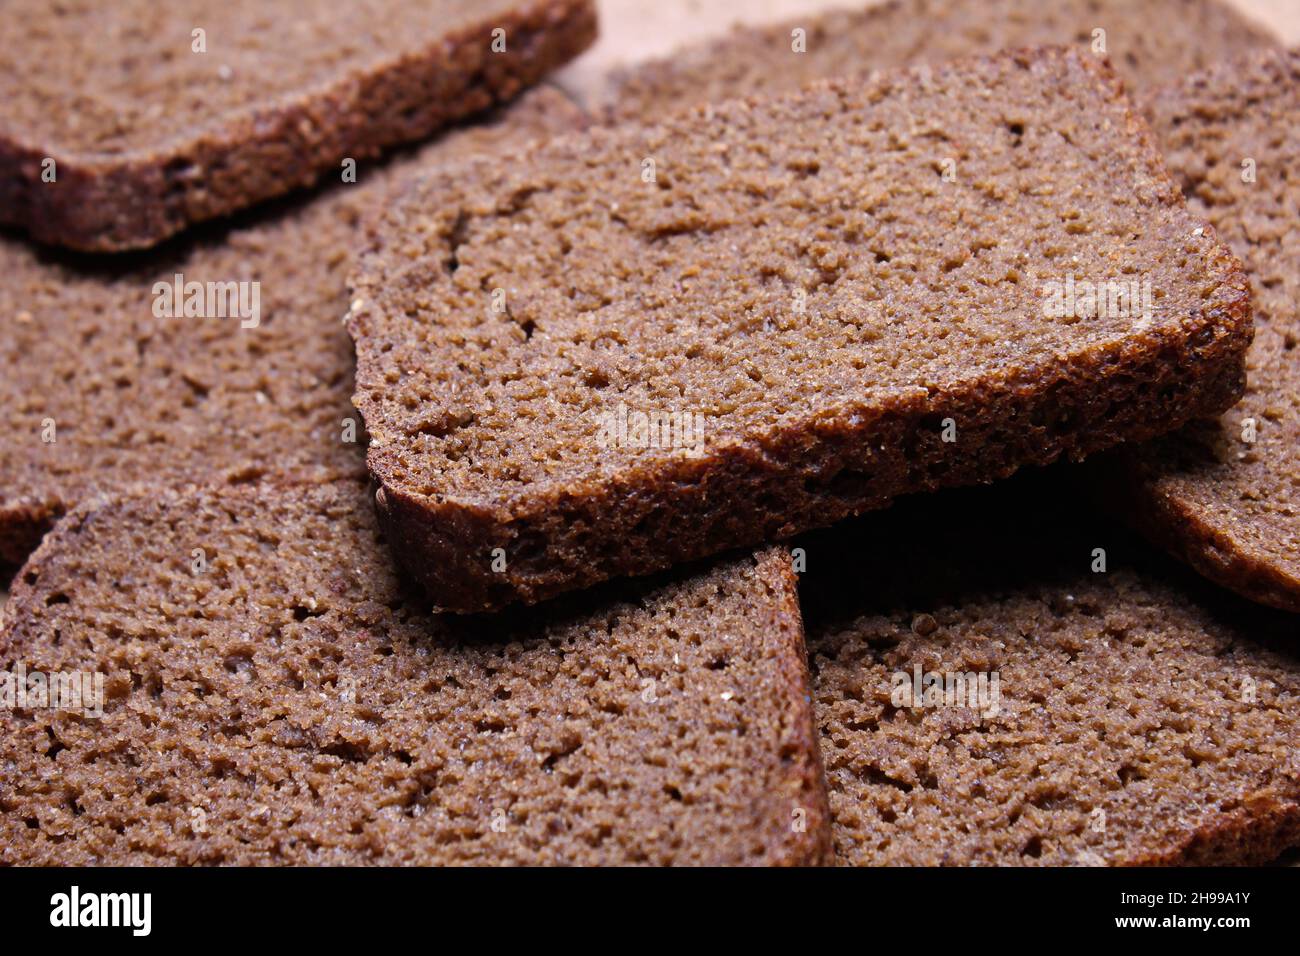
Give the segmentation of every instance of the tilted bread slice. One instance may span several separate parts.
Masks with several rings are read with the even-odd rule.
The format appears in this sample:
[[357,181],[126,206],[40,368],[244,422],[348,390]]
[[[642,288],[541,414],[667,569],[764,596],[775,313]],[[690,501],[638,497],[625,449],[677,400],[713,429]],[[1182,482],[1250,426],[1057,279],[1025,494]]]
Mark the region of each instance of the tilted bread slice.
[[794,90],[813,80],[846,76],[1015,48],[1048,44],[1074,45],[1081,51],[1108,57],[1138,100],[1147,103],[1158,87],[1237,54],[1280,46],[1276,38],[1218,0],[1054,0],[889,0],[860,9],[832,10],[765,26],[739,26],[724,36],[683,48],[654,61],[614,71],[603,93],[603,110],[610,119],[653,120],[686,106],[759,94]]
[[1259,56],[1231,62],[1167,90],[1155,102],[1153,123],[1175,178],[1182,184],[1193,213],[1207,218],[1245,264],[1253,284],[1257,318],[1256,336],[1247,358],[1247,391],[1243,401],[1216,420],[1202,422],[1127,455],[1127,508],[1143,531],[1211,579],[1257,601],[1300,613],[1300,347],[1300,184],[1294,172],[1300,165],[1300,143],[1291,131],[1300,112],[1300,53]]
[[442,608],[471,611],[536,600],[586,585],[784,536],[885,504],[897,495],[1001,478],[1021,467],[1153,437],[1238,400],[1251,330],[1249,296],[1239,264],[1187,208],[1112,74],[1090,54],[1044,49],[823,85],[777,99],[734,102],[674,116],[660,125],[602,128],[552,141],[517,163],[470,163],[455,177],[416,186],[383,218],[357,271],[349,323],[358,351],[356,404],[366,420],[382,521],[399,558]]
[[[172,489],[193,483],[250,481],[260,475],[320,473],[326,477],[364,472],[364,432],[351,405],[354,361],[351,342],[340,321],[347,309],[346,271],[365,234],[360,223],[406,181],[477,155],[515,149],[525,142],[582,125],[582,115],[560,93],[544,88],[530,92],[490,121],[462,128],[384,163],[360,163],[354,181],[341,182],[181,246],[105,265],[45,254],[14,238],[0,237],[0,357],[0,415],[8,425],[0,450],[0,566],[21,563],[56,517],[91,497],[149,480]],[[217,300],[209,310],[207,290],[239,290]],[[186,312],[189,300],[203,307]],[[205,293],[192,300],[186,289]]]
[[853,865],[1223,865],[1266,863],[1300,842],[1300,619],[1221,593],[1135,538],[1067,502],[1062,484],[1008,486],[933,496],[803,542],[805,615],[838,860]]
[[45,0],[11,0],[5,5],[6,34],[0,78],[0,221],[21,226],[39,240],[88,251],[116,251],[149,247],[193,224],[225,215],[336,174],[344,164],[372,159],[385,147],[421,140],[436,130],[508,100],[589,46],[597,32],[592,0],[364,0],[342,3],[331,0],[174,0],[161,7],[150,0],[48,4]]
[[399,583],[360,482],[297,487],[256,485],[191,495],[138,495],[85,505],[59,524],[17,577],[0,638],[0,669],[33,687],[36,674],[93,692],[55,709],[30,693],[0,718],[0,863],[11,864],[806,864],[819,862],[828,846],[828,818],[809,701],[805,653],[790,554],[773,549],[535,614],[478,619],[431,617]]

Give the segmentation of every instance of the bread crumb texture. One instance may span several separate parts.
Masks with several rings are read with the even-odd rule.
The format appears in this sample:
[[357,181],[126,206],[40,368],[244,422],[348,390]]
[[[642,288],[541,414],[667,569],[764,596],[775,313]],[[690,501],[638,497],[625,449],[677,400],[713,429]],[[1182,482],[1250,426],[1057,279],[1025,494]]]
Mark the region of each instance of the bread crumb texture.
[[[1300,670],[1293,659],[1268,653],[1252,643],[1253,635],[1214,618],[1178,591],[1124,571],[1078,580],[1065,588],[988,595],[962,604],[918,607],[934,621],[930,634],[914,633],[909,614],[871,615],[809,637],[838,859],[853,865],[1020,865],[1249,864],[1267,862],[1300,841],[1300,770],[1295,742],[1300,734]],[[910,681],[916,666],[936,674],[999,671],[999,713],[990,718],[968,707],[916,710],[891,704],[892,674],[903,671]]]
[[1257,319],[1256,338],[1249,352],[1247,391],[1242,402],[1218,419],[1196,424],[1170,438],[1133,451],[1129,462],[1137,491],[1139,523],[1154,537],[1212,579],[1251,598],[1292,611],[1300,611],[1300,349],[1300,227],[1296,226],[1300,203],[1300,146],[1292,130],[1300,107],[1300,53],[1263,55],[1231,63],[1166,90],[1156,103],[1154,125],[1175,176],[1182,185],[1194,213],[1208,219],[1245,264],[1253,285]]
[[[340,320],[347,310],[346,272],[363,234],[360,221],[408,177],[581,123],[581,116],[559,93],[544,89],[532,92],[493,121],[457,131],[383,164],[360,164],[356,183],[342,183],[209,236],[110,267],[42,253],[15,239],[0,237],[0,366],[0,416],[7,424],[7,438],[0,446],[0,563],[21,563],[56,517],[90,497],[150,480],[174,489],[191,483],[248,481],[269,473],[357,474],[363,472],[364,429],[349,400],[353,387],[353,349]],[[174,287],[176,274],[189,283],[257,283],[261,321],[246,329],[238,316],[156,315],[156,283]]]
[[0,66],[0,219],[24,227],[40,240],[94,252],[148,247],[188,226],[316,182],[347,159],[370,160],[386,147],[416,141],[446,125],[504,102],[586,48],[597,34],[592,0],[277,0],[172,0],[162,5],[146,0],[60,0],[9,0],[4,7],[8,39]]
[[76,711],[27,708],[0,712],[0,862],[11,864],[436,864],[489,863],[802,864],[820,860],[828,847],[828,818],[809,701],[804,643],[788,553],[771,550],[575,605],[549,607],[545,615],[447,619],[428,616],[400,587],[361,486],[341,483],[294,488],[250,486],[201,497],[131,497],[82,508],[62,521],[19,575],[0,637],[0,667],[49,672],[95,671],[105,674],[103,717],[93,720]]
[[[1163,433],[1198,413],[1218,413],[1239,397],[1251,315],[1244,276],[1211,230],[1189,213],[1112,75],[1089,54],[1043,49],[826,85],[774,100],[739,101],[677,115],[659,125],[601,128],[554,141],[517,162],[467,164],[459,178],[419,183],[382,220],[357,274],[349,323],[359,351],[356,401],[372,437],[368,464],[381,485],[380,507],[398,554],[441,606],[468,611],[533,600],[614,575],[648,571],[709,552],[782,536],[885,503],[898,494],[999,478],[1023,466]],[[1150,282],[1151,315],[1051,315],[1050,287],[1069,280]],[[671,425],[639,441],[634,415]],[[507,571],[488,567],[494,548],[508,553]]]
[[[1266,863],[1300,842],[1300,665],[1296,655],[1300,619],[1223,592],[1117,529],[1065,502],[1060,481],[1033,486],[1016,480],[962,497],[930,496],[806,543],[805,617],[838,861],[854,865],[1227,865]],[[947,697],[924,696],[932,679]]]
[[935,63],[973,54],[991,54],[1003,49],[1051,44],[1071,45],[1093,54],[1104,52],[1140,101],[1146,102],[1154,89],[1237,54],[1279,46],[1278,40],[1218,0],[1030,0],[891,0],[856,10],[835,10],[762,27],[739,27],[722,37],[613,74],[604,108],[610,118],[657,118],[684,105],[792,90],[814,80],[926,62]]

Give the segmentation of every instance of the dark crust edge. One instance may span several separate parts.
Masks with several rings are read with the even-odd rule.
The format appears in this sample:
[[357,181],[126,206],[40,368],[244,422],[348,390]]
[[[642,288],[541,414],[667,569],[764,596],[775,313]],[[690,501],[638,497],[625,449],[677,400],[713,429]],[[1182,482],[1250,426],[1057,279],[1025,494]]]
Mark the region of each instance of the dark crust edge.
[[1144,453],[1135,449],[1107,459],[1099,465],[1100,485],[1106,491],[1095,495],[1099,506],[1122,519],[1151,542],[1210,581],[1252,601],[1288,612],[1300,613],[1300,580],[1210,519],[1203,517],[1194,504],[1162,489],[1161,480],[1144,459]]
[[175,484],[146,480],[131,481],[118,486],[89,491],[78,500],[67,500],[60,498],[19,498],[9,502],[0,499],[0,569],[15,569],[31,561],[44,540],[68,517],[111,501],[148,495],[161,496],[179,496],[198,493],[223,493],[252,484],[264,487],[302,487],[334,483],[355,482],[365,486],[364,470],[305,464],[286,468],[264,467],[232,470],[223,477],[203,477],[196,473],[185,480]]
[[[1300,613],[1300,580],[1215,521],[1200,514],[1194,504],[1162,488],[1159,462],[1152,459],[1149,450],[1134,449],[1119,460],[1106,462],[1104,480],[1109,490],[1103,504],[1152,542],[1209,580],[1253,601],[1289,612]],[[1278,70],[1293,74],[1300,68],[1300,50],[1262,50],[1218,65],[1159,91],[1156,95],[1195,94],[1209,89],[1219,78],[1240,79],[1242,69]],[[1184,106],[1194,111],[1194,102]]]
[[[40,493],[5,499],[2,474],[0,476],[0,575],[14,570],[26,560],[61,517],[80,503],[78,497],[68,499],[49,489],[42,498]],[[254,468],[257,478],[266,482],[313,483],[335,479],[352,480],[365,474],[365,463],[359,459],[355,473],[326,465],[300,464],[288,469],[269,463]],[[568,112],[568,123],[572,130],[584,129],[589,120],[582,109],[562,90],[550,83],[542,83],[508,105],[503,112],[486,117],[483,121],[488,124],[509,121],[510,110],[528,108],[530,98],[552,97],[557,104],[562,101]],[[138,481],[119,486],[100,489],[99,495],[128,494],[133,486],[142,483]],[[194,475],[177,488],[193,485],[212,486],[216,480]],[[230,475],[229,484],[234,485],[246,483],[248,477],[241,468]],[[364,221],[356,227],[355,236],[359,244],[365,239]],[[94,492],[80,497],[86,500],[96,498]],[[457,160],[456,163],[477,161],[471,158]]]
[[[806,643],[796,577],[788,550],[772,546],[752,555],[756,581],[770,593],[763,607],[763,638],[773,648],[774,686],[780,693],[772,708],[782,726],[773,761],[774,790],[763,795],[778,808],[778,816],[754,821],[769,826],[764,857],[750,862],[765,866],[827,866],[833,861],[831,817],[817,726],[813,712]],[[185,504],[186,499],[219,501],[226,493],[255,499],[264,494],[301,490],[305,483],[278,479],[261,483],[256,489],[249,486],[206,486],[181,493],[139,486],[120,494],[98,496],[74,508],[61,519],[30,556],[14,580],[4,615],[0,617],[0,652],[8,645],[14,628],[30,617],[25,609],[42,601],[46,585],[42,579],[48,556],[73,542],[83,525],[103,512],[149,501],[163,508]],[[796,833],[789,824],[794,806],[806,810],[804,832]],[[328,484],[346,486],[350,482],[343,479]],[[355,482],[359,497],[365,485]]]
[[60,513],[58,509],[19,504],[14,507],[0,507],[0,570],[15,568],[24,562],[39,544],[42,538],[58,520]]
[[1242,806],[1222,814],[1192,831],[1181,844],[1163,852],[1146,853],[1120,862],[1124,866],[1257,866],[1272,863],[1287,850],[1300,844],[1300,803],[1270,790],[1246,798]]
[[[0,653],[5,650],[11,638],[12,631],[23,621],[32,617],[28,609],[38,598],[41,590],[40,577],[45,568],[48,553],[60,546],[65,538],[76,533],[77,528],[96,513],[109,505],[108,499],[100,497],[49,522],[48,533],[43,536],[15,573],[9,587],[9,593],[0,622]],[[36,583],[28,583],[30,577]]]
[[[617,576],[645,574],[707,555],[829,525],[842,518],[883,507],[898,495],[1003,479],[1025,465],[1046,465],[1066,456],[1076,460],[1125,442],[1150,440],[1198,418],[1225,412],[1245,394],[1245,355],[1253,338],[1253,311],[1247,274],[1210,226],[1187,214],[1209,239],[1208,269],[1219,276],[1217,306],[1183,319],[1181,330],[1147,332],[1073,358],[1064,369],[1054,361],[1012,377],[997,376],[944,395],[901,398],[869,411],[857,427],[807,429],[769,435],[694,461],[675,460],[580,490],[561,489],[496,501],[457,499],[452,493],[430,498],[387,481],[386,450],[372,445],[367,454],[382,526],[398,559],[440,609],[461,613],[495,610],[517,602],[531,604]],[[1157,202],[1185,210],[1184,200],[1157,150],[1150,129],[1125,94],[1123,84],[1110,65],[1056,46],[957,60],[939,70],[1009,58],[1026,65],[1061,58],[1082,65],[1120,110],[1136,164],[1150,172]],[[974,456],[957,459],[942,450],[934,423],[947,416],[956,419]],[[491,556],[498,547],[507,555],[507,571],[492,572]],[[358,393],[371,358],[358,347]],[[833,88],[839,81],[823,81],[812,86]],[[355,317],[348,330],[358,337]]]
[[[121,157],[62,155],[0,136],[0,220],[21,227],[37,240],[91,253],[147,248],[192,225],[311,184],[344,158],[369,159],[388,146],[418,140],[448,124],[507,100],[589,47],[598,33],[594,0],[529,0],[508,14],[436,39],[429,47],[368,73],[347,73],[325,88],[302,93],[254,115],[247,111],[150,154],[128,154]],[[481,36],[488,27],[506,27],[510,45],[505,55],[485,54]],[[56,160],[58,188],[41,181],[41,162],[48,156]]]
[[[780,794],[793,806],[805,810],[805,828],[803,833],[793,832],[789,824],[791,814],[785,813],[780,824],[784,836],[773,849],[775,858],[764,863],[785,866],[826,866],[833,861],[832,823],[819,734],[812,704],[812,694],[805,635],[796,577],[790,551],[773,546],[755,556],[756,570],[760,582],[769,589],[776,604],[766,625],[778,637],[777,677],[789,706],[780,714],[785,722],[783,738],[779,743],[781,755],[790,754]],[[784,761],[778,758],[778,770]]]
[[[231,495],[261,498],[271,493],[309,492],[313,489],[355,487],[359,502],[365,496],[366,480],[362,474],[325,470],[300,469],[292,472],[270,472],[246,481],[225,481],[217,479],[190,482],[177,486],[138,482],[130,483],[116,489],[96,492],[71,505],[52,506],[42,510],[23,508],[7,512],[0,508],[0,547],[10,541],[31,542],[25,551],[15,552],[10,566],[17,568],[10,586],[6,612],[20,610],[20,603],[30,598],[35,589],[26,582],[27,573],[43,569],[46,553],[62,546],[64,538],[75,534],[84,523],[102,512],[149,500],[164,507],[173,507],[189,501],[209,501]],[[16,613],[0,620],[0,649],[4,646],[4,637],[20,615]],[[14,514],[31,516],[33,523],[26,525],[4,520]],[[6,552],[0,551],[0,565],[5,561]]]

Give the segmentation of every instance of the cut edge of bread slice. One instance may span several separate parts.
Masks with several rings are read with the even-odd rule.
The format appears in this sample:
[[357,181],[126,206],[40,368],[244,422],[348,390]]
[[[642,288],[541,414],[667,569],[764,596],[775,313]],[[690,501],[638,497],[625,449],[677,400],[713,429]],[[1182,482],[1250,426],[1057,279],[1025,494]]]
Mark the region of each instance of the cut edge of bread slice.
[[[416,275],[380,276],[373,271],[374,246],[354,273],[347,325],[359,351],[356,403],[372,434],[367,463],[378,484],[377,506],[398,559],[443,610],[470,613],[538,602],[612,578],[648,573],[714,552],[784,537],[856,512],[881,507],[900,494],[1003,478],[1022,465],[1043,465],[1063,456],[1078,459],[1126,441],[1143,441],[1178,427],[1195,416],[1220,411],[1235,402],[1242,392],[1244,354],[1253,333],[1249,286],[1240,263],[1216,238],[1213,228],[1187,215],[1188,230],[1208,244],[1204,267],[1216,284],[1210,307],[1062,362],[1051,355],[1012,374],[1000,370],[951,390],[936,403],[924,389],[897,398],[877,415],[855,413],[840,441],[823,443],[790,434],[729,436],[726,445],[699,458],[669,457],[611,478],[585,479],[571,487],[545,482],[493,497],[444,486],[426,494],[392,479],[400,449],[379,438],[382,410],[370,394],[384,373],[382,356],[368,342],[380,322],[386,286],[415,283]],[[772,518],[761,531],[738,532],[741,522],[718,504],[772,502],[772,515],[796,515],[814,509],[798,478],[835,471],[845,445],[889,448],[889,433],[917,434],[938,415],[971,424],[966,439],[982,448],[982,457],[945,472],[942,479],[885,482],[874,478],[849,504],[839,495],[817,521],[803,524]],[[1063,48],[1045,47],[896,71],[889,76],[945,77],[949,71],[1000,62],[1075,62],[1122,113],[1124,130],[1159,202],[1184,211],[1183,199],[1114,71],[1102,61]],[[1108,419],[1091,433],[1086,429],[1055,434],[1040,448],[1028,449],[1006,430],[1014,423],[1054,416],[1065,406],[1096,410],[1105,387],[1114,387]],[[417,228],[409,234],[395,227],[404,206],[399,201],[388,226],[401,253],[430,255]],[[825,81],[772,101],[788,104],[856,81]],[[628,136],[636,126],[565,137],[564,148],[587,137]],[[404,197],[418,226],[420,202],[430,200],[418,187]],[[1157,397],[1138,384],[1168,380],[1176,369],[1176,380]],[[738,111],[761,110],[767,100],[752,98],[729,104]],[[712,117],[720,108],[702,108],[678,118],[682,123]],[[669,528],[685,542],[663,551]],[[508,556],[504,570],[491,565],[498,548]],[[1037,393],[1027,383],[1052,383]],[[660,508],[649,506],[666,487]],[[892,460],[880,470],[897,470]]]
[[[1300,335],[1300,308],[1284,279],[1281,288],[1256,290],[1259,333],[1252,349],[1251,393],[1220,420],[1200,422],[1178,434],[1104,458],[1098,465],[1099,499],[1144,533],[1149,539],[1214,582],[1259,603],[1300,614],[1300,521],[1293,503],[1269,498],[1294,479],[1297,391],[1300,387],[1300,353],[1293,344]],[[1272,134],[1253,120],[1271,95],[1300,103],[1300,50],[1261,53],[1233,59],[1166,89],[1153,111],[1154,134],[1170,138],[1171,165],[1186,157],[1191,173],[1205,164],[1195,145],[1190,129],[1202,129],[1212,168],[1196,174],[1207,178],[1246,156],[1258,164],[1260,177],[1277,178],[1279,168],[1293,161],[1286,155],[1270,157],[1258,137]],[[1247,274],[1270,268],[1274,276],[1300,267],[1286,252],[1299,234],[1293,210],[1271,208],[1281,234],[1271,228],[1255,199],[1266,187],[1261,184],[1234,192],[1220,180],[1207,184],[1220,234],[1239,224],[1241,233],[1228,239],[1245,262]],[[1242,436],[1248,420],[1257,440],[1268,444],[1247,444]],[[1263,251],[1256,254],[1252,231],[1265,236]],[[1275,395],[1277,412],[1270,407],[1270,395]]]
[[[152,150],[112,155],[67,153],[56,143],[26,142],[16,133],[0,136],[0,220],[23,229],[38,241],[84,252],[117,252],[149,248],[195,224],[226,215],[315,183],[342,160],[372,158],[386,148],[416,141],[449,124],[509,100],[588,48],[597,36],[594,0],[521,0],[512,12],[440,37],[415,54],[389,56],[363,70],[345,69],[332,81],[245,109],[235,115],[213,117],[206,125],[161,139]],[[509,44],[503,54],[490,50],[493,30],[508,29]],[[452,85],[456,92],[439,99],[418,93]],[[57,179],[44,181],[48,161],[54,161]]]
[[[144,486],[80,505],[61,520],[18,574],[0,628],[0,660],[7,670],[105,674],[102,717],[30,706],[0,713],[4,757],[16,770],[4,790],[0,860],[10,864],[39,862],[272,863],[637,863],[819,865],[829,860],[829,814],[811,706],[802,622],[790,554],[774,546],[529,614],[470,619],[429,616],[392,570],[361,481],[321,485],[275,482],[177,493]],[[309,787],[317,796],[277,830],[262,818],[280,819],[275,795]],[[190,832],[186,806],[205,806],[207,830]],[[500,829],[487,813],[522,806]],[[56,758],[69,763],[53,780],[41,770]],[[425,813],[396,813],[415,793]],[[115,740],[115,759],[102,756],[105,739]],[[188,722],[182,740],[164,730]],[[334,699],[349,685],[356,698]]]

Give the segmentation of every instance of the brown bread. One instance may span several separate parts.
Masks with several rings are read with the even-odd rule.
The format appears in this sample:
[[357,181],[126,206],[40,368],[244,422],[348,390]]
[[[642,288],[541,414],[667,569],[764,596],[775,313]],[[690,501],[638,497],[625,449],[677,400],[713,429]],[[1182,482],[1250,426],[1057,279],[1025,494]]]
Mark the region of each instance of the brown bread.
[[[417,140],[444,126],[510,98],[589,46],[597,30],[592,0],[219,0],[116,0],[108,4],[90,0],[8,0],[3,11],[8,34],[0,59],[0,221],[20,225],[40,240],[83,250],[110,251],[148,247],[196,222],[221,216],[336,174],[345,159],[368,160],[388,146]],[[504,30],[505,52],[493,52],[494,30]]]
[[[1225,595],[1096,519],[1070,527],[1059,499],[1052,508],[1014,482],[1013,494],[938,495],[806,543],[805,610],[837,859],[851,865],[1239,865],[1265,863],[1300,843],[1300,619]],[[946,699],[924,697],[926,682],[942,679]]]
[[[612,119],[654,119],[692,104],[797,89],[809,81],[925,62],[936,63],[959,57],[1025,46],[1071,44],[1092,53],[1098,28],[1105,31],[1105,52],[1141,102],[1152,89],[1238,53],[1278,46],[1277,39],[1226,4],[1212,0],[892,0],[857,10],[837,10],[761,27],[738,27],[723,38],[688,47],[663,58],[616,72],[611,78],[605,108]],[[795,52],[796,30],[803,30],[804,52]]]
[[1201,423],[1126,456],[1128,492],[1124,497],[1140,528],[1208,577],[1252,599],[1300,613],[1300,348],[1300,179],[1300,145],[1292,131],[1300,114],[1300,53],[1264,55],[1234,62],[1169,89],[1155,99],[1153,120],[1173,173],[1183,186],[1193,212],[1208,219],[1245,264],[1253,282],[1258,319],[1256,337],[1248,356],[1248,389],[1243,401],[1218,419]]
[[[599,129],[553,142],[517,163],[470,163],[454,179],[419,184],[382,219],[356,277],[349,326],[359,351],[356,403],[367,423],[381,519],[399,558],[441,608],[485,610],[788,535],[888,503],[895,495],[1002,478],[1022,467],[1156,436],[1239,398],[1251,325],[1245,276],[1208,227],[1190,215],[1112,74],[1090,54],[1042,49],[824,85],[777,100],[738,101],[674,116],[661,125]],[[1148,281],[1155,301],[1148,325],[1117,310],[1096,317],[1048,316],[1046,293],[1072,279],[1100,282],[1141,277]]]
[[829,847],[828,818],[808,695],[805,651],[789,553],[771,550],[532,614],[481,619],[430,617],[398,583],[363,487],[346,483],[305,488],[244,487],[196,497],[151,495],[91,504],[63,520],[19,574],[0,640],[0,671],[104,674],[102,717],[33,704],[0,714],[0,864],[806,864],[820,861]]
[[[0,412],[7,434],[0,446],[0,565],[20,563],[57,516],[88,497],[148,480],[173,489],[193,482],[246,481],[268,472],[362,473],[365,436],[358,419],[354,443],[345,442],[346,420],[359,418],[351,406],[353,349],[340,321],[347,308],[346,270],[362,234],[358,221],[408,177],[581,123],[577,110],[552,89],[532,91],[493,123],[461,129],[383,165],[361,165],[357,183],[342,183],[188,244],[109,266],[42,253],[15,239],[0,237]],[[261,322],[244,329],[239,318],[155,317],[154,284],[173,283],[178,272],[189,282],[260,281]]]

